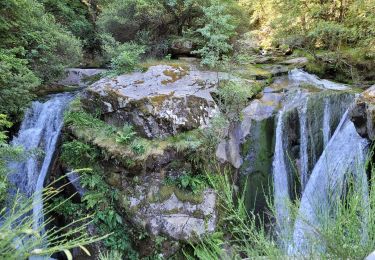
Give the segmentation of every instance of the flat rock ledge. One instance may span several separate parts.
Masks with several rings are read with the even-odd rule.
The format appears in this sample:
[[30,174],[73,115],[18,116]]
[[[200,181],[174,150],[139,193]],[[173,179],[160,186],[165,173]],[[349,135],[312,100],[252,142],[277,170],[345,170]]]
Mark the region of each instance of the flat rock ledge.
[[217,84],[218,78],[223,79],[227,77],[224,73],[217,74],[216,72],[195,70],[191,65],[158,65],[152,66],[145,72],[137,72],[119,76],[112,78],[104,78],[87,88],[82,95],[81,100],[86,110],[98,114],[108,123],[118,126],[122,126],[127,123],[134,125],[138,133],[144,137],[149,138],[156,138],[174,135],[180,132],[187,131],[207,125],[209,120],[219,111],[210,93],[215,90]]

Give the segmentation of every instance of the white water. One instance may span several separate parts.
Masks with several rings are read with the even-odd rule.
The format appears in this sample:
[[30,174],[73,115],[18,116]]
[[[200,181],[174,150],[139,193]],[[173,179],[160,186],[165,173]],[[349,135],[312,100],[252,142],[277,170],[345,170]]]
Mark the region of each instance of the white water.
[[277,227],[279,240],[282,244],[282,247],[287,248],[289,239],[291,227],[289,207],[290,199],[289,190],[288,173],[285,162],[285,156],[283,142],[283,111],[279,111],[278,118],[276,130],[276,136],[275,151],[273,165],[274,194],[275,202]]
[[[308,183],[303,193],[298,216],[295,225],[293,237],[293,243],[289,248],[289,254],[305,254],[310,252],[310,250],[324,250],[324,243],[316,244],[318,234],[316,232],[326,220],[330,218],[329,214],[331,205],[341,194],[346,174],[352,173],[356,176],[361,176],[361,182],[364,186],[364,176],[366,176],[364,168],[365,158],[364,154],[368,146],[368,141],[360,137],[357,132],[353,123],[347,117],[347,112],[346,112],[335,132],[313,170]],[[312,241],[316,241],[314,245]]]
[[307,83],[312,84],[318,87],[323,89],[340,90],[346,90],[350,88],[346,85],[337,83],[327,80],[323,79],[321,79],[315,75],[311,74],[308,73],[300,69],[294,69],[289,72],[289,73],[288,77],[290,81],[298,83]]
[[34,156],[22,162],[15,162],[10,164],[11,171],[10,180],[20,192],[33,197],[33,208],[34,230],[38,231],[42,228],[42,224],[44,220],[43,211],[42,192],[47,174],[52,160],[63,123],[63,112],[72,97],[70,94],[60,94],[52,96],[48,101],[42,103],[37,101],[33,103],[26,113],[17,137],[11,142],[15,146],[20,146],[24,147],[25,151],[32,151],[36,149],[43,150],[43,155],[41,159]]
[[331,136],[330,122],[331,118],[330,109],[330,101],[327,97],[324,102],[324,106],[323,125],[323,130],[322,128],[323,134],[323,139],[324,147],[326,147],[328,143]]
[[308,98],[306,98],[306,100],[302,106],[302,110],[299,110],[300,132],[300,174],[301,190],[303,191],[307,183],[308,179],[308,165],[309,161],[308,154],[308,137],[307,116],[307,110]]

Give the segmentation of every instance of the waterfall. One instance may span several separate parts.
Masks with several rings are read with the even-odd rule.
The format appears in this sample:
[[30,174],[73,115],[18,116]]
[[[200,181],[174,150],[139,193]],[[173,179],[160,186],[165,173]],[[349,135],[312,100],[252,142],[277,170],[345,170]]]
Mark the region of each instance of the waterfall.
[[324,106],[323,125],[323,130],[322,128],[323,134],[323,139],[324,147],[326,147],[329,141],[331,133],[330,124],[331,117],[330,110],[330,101],[327,97],[324,102]]
[[309,161],[308,154],[308,137],[307,116],[307,112],[308,98],[306,98],[306,102],[302,105],[302,109],[300,111],[299,109],[300,130],[300,174],[301,190],[303,191],[307,183],[308,179],[308,159]]
[[19,162],[14,162],[9,165],[12,172],[9,177],[10,181],[20,192],[29,196],[33,196],[33,209],[34,229],[39,231],[44,220],[43,211],[42,192],[47,174],[51,163],[63,124],[63,112],[68,103],[72,99],[72,95],[68,94],[58,94],[53,96],[44,103],[37,101],[33,102],[31,106],[26,113],[17,137],[13,138],[12,145],[17,146],[22,146],[27,151],[32,151],[37,149],[43,152],[43,156],[32,156],[25,161]]
[[276,130],[276,134],[275,151],[273,165],[274,192],[276,215],[278,234],[279,239],[282,244],[282,247],[287,247],[291,228],[289,207],[290,197],[289,192],[288,173],[287,168],[285,162],[285,151],[283,143],[283,111],[280,111],[278,115],[277,125]]
[[[364,168],[365,160],[364,154],[368,146],[368,141],[360,137],[357,132],[354,125],[347,117],[348,110],[342,118],[340,123],[315,166],[313,170],[308,183],[303,193],[293,235],[293,243],[289,248],[289,254],[304,254],[319,250],[324,250],[324,245],[317,235],[316,230],[324,224],[324,221],[330,218],[330,207],[335,199],[341,195],[345,179],[347,173],[353,173],[357,176],[366,176]],[[364,185],[363,177],[361,183]]]

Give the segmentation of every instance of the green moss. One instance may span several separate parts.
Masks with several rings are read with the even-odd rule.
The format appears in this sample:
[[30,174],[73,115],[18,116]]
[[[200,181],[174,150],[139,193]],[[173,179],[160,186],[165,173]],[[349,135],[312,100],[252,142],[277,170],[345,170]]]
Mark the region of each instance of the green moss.
[[165,85],[169,83],[173,83],[185,76],[188,75],[189,69],[187,66],[171,66],[175,69],[168,69],[163,71],[163,73],[166,77],[167,76],[171,78],[167,80],[163,80],[161,83],[164,85]]
[[200,134],[200,130],[195,130],[178,134],[167,138],[150,140],[142,137],[135,137],[133,141],[128,143],[120,143],[115,140],[118,139],[118,134],[122,130],[114,126],[108,124],[83,110],[82,105],[78,99],[72,102],[69,109],[65,115],[65,125],[73,135],[102,149],[109,157],[113,157],[124,164],[125,166],[142,168],[146,160],[163,154],[168,149],[173,149],[179,152],[190,151],[196,149],[201,145]]
[[172,195],[174,193],[175,195],[180,201],[185,202],[189,202],[193,204],[199,204],[203,202],[203,192],[194,193],[185,191],[180,189],[177,187],[173,185],[162,185],[159,190],[157,194],[153,194],[153,196],[149,198],[148,197],[148,202],[152,203],[163,202],[169,199]]

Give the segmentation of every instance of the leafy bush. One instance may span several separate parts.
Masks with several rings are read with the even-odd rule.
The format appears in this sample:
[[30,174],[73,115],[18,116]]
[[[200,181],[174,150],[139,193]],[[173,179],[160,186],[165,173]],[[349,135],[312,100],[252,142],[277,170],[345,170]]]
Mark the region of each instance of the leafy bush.
[[141,54],[145,53],[145,48],[142,46],[136,44],[130,43],[125,43],[119,46],[119,50],[120,52],[115,57],[111,59],[111,68],[116,74],[120,74],[132,72],[136,69],[139,63],[141,58]]
[[146,151],[146,143],[141,139],[135,139],[131,144],[131,148],[133,152],[137,155],[141,155],[145,153]]
[[[23,116],[23,111],[29,105],[30,101],[34,98],[34,94],[31,92],[38,86],[40,82],[33,72],[27,67],[28,63],[26,59],[21,59],[16,57],[17,53],[9,51],[0,50],[0,113],[6,114],[15,121],[20,120]],[[21,49],[18,53],[21,52],[21,56],[23,52]]]
[[260,85],[254,84],[250,85],[245,82],[240,82],[230,81],[228,82],[223,82],[217,92],[218,97],[219,101],[219,106],[226,117],[231,121],[235,121],[240,119],[241,113],[248,103],[248,101],[262,89]]
[[52,15],[46,13],[42,4],[35,0],[8,0],[0,2],[0,49],[5,49],[12,50],[15,46],[21,47],[26,51],[23,53],[19,53],[17,57],[29,60],[27,66],[44,82],[51,82],[64,75],[64,67],[76,65],[81,59],[81,43],[69,32],[66,29],[56,22]]
[[95,162],[98,156],[98,150],[85,143],[81,142],[77,140],[72,140],[74,141],[64,143],[62,146],[62,153],[61,157],[62,161],[75,168],[87,167],[91,165],[91,164]]
[[109,249],[125,253],[129,259],[137,259],[137,253],[132,249],[132,245],[128,233],[129,227],[123,222],[122,218],[117,212],[115,206],[115,202],[119,199],[119,195],[118,191],[109,186],[104,179],[104,173],[98,162],[96,149],[79,141],[76,140],[63,144],[63,151],[62,160],[71,167],[86,167],[90,166],[91,170],[80,171],[80,182],[86,190],[81,203],[70,205],[70,209],[77,207],[82,209],[81,214],[75,215],[66,212],[65,208],[56,208],[57,213],[63,215],[69,219],[75,219],[87,214],[93,215],[93,221],[100,234],[111,234],[103,240],[104,245]]

